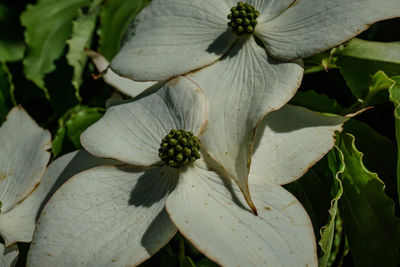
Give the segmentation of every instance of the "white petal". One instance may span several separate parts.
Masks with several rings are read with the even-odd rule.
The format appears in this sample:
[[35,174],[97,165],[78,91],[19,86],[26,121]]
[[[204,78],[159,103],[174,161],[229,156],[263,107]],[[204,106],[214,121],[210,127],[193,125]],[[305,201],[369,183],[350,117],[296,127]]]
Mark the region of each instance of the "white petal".
[[203,94],[196,84],[184,77],[178,77],[171,81],[155,93],[149,95],[127,104],[120,105],[109,108],[103,118],[90,127],[81,135],[81,141],[84,147],[91,153],[97,156],[117,159],[130,164],[147,166],[159,163],[158,151],[161,141],[168,133],[172,129],[183,128],[198,135],[202,129],[206,119],[206,109],[205,98]]
[[334,137],[334,132],[342,130],[342,124],[348,119],[344,117],[334,116],[326,116],[306,109],[301,107],[287,105],[279,110],[271,113],[262,121],[257,131],[255,142],[250,175],[255,177],[259,177],[264,180],[279,184],[286,184],[295,180],[302,176],[311,166],[322,158],[333,146],[335,142]]
[[29,194],[39,182],[44,172],[51,154],[47,151],[51,146],[51,137],[49,132],[39,127],[33,119],[24,111],[22,107],[19,106],[12,109],[9,114],[6,122],[4,122],[0,129],[0,145],[1,149],[0,158],[0,201],[2,202],[1,213],[5,213],[11,209]]
[[256,35],[262,39],[269,53],[274,57],[285,60],[302,57],[307,57],[338,45],[350,39],[366,29],[374,22],[386,19],[400,16],[400,4],[398,0],[385,0],[381,1],[371,0],[299,0],[293,5],[279,16],[271,21],[264,23],[258,24],[256,28]]
[[57,191],[45,207],[39,221],[28,256],[27,265],[32,267],[75,266],[135,266],[155,253],[169,241],[176,234],[176,229],[170,220],[165,209],[165,200],[168,194],[175,186],[177,179],[177,170],[166,167],[146,171],[129,167],[99,167],[81,173],[72,178]]
[[121,92],[131,97],[135,97],[150,87],[156,84],[158,82],[137,82],[127,78],[117,75],[112,69],[108,68],[109,62],[101,54],[91,50],[85,51],[90,57],[95,65],[99,73],[105,72],[102,77],[106,83],[112,86]]
[[17,242],[30,242],[35,228],[36,222],[42,208],[54,192],[71,177],[79,172],[97,166],[112,164],[116,164],[119,162],[94,157],[85,151],[76,151],[65,155],[50,164],[43,176],[39,185],[31,194],[14,208],[8,212],[0,215],[0,234],[4,239],[7,246],[10,244]]
[[225,54],[237,38],[227,27],[228,20],[227,16],[230,12],[229,8],[224,0],[159,0],[153,2],[138,15],[127,34],[127,39],[118,54],[111,62],[111,69],[123,76],[142,81],[153,80],[165,80],[211,64]]
[[250,164],[251,149],[255,128],[264,115],[281,107],[293,96],[299,85],[303,74],[303,67],[298,63],[283,63],[277,62],[269,57],[263,48],[256,44],[252,36],[249,40],[237,44],[227,55],[224,59],[200,71],[190,75],[193,80],[202,88],[206,95],[209,107],[208,122],[205,133],[201,137],[202,143],[212,158],[216,160],[225,170],[229,175],[235,179],[248,201],[250,199],[247,187],[248,168]]
[[258,217],[247,209],[238,188],[227,180],[224,181],[213,172],[194,167],[181,175],[178,185],[175,191],[171,193],[167,200],[167,210],[172,220],[182,234],[206,256],[223,266],[317,266],[315,239],[311,222],[301,204],[288,192],[278,185],[267,183],[250,187],[253,199],[259,211]]
[[4,245],[0,243],[0,266],[3,267],[8,267],[15,266],[16,263],[18,259],[18,256],[19,252],[17,246],[12,247],[11,249],[6,249],[9,250],[5,252],[5,250]]

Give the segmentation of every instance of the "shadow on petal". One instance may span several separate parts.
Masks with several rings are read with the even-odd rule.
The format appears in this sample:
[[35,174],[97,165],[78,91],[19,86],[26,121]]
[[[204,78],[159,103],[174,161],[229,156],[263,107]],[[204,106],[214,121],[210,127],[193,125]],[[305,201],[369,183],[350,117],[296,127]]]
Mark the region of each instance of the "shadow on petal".
[[159,167],[146,171],[138,180],[135,186],[131,192],[129,201],[129,205],[149,207],[158,202],[167,196],[170,192],[174,190],[177,184],[179,175],[179,171],[177,169],[173,169],[165,166],[163,167]]
[[237,38],[233,32],[228,28],[227,29],[227,30],[218,36],[209,46],[206,51],[217,55],[224,55],[226,52],[226,44],[228,41],[226,40],[231,40],[235,38]]
[[[42,201],[38,210],[35,220],[37,221],[44,207],[54,193],[65,183],[76,174],[85,170],[95,167],[103,165],[112,165],[123,164],[120,162],[115,160],[109,159],[98,158],[94,156],[83,150],[79,150],[73,157],[69,162],[63,169],[57,177],[47,177],[47,171],[42,178],[41,184],[39,186],[36,190],[38,194],[42,193],[46,195]],[[57,160],[49,165],[49,169],[53,163],[58,165]],[[57,180],[55,182],[51,181],[55,179]],[[61,160],[63,158],[58,158]]]

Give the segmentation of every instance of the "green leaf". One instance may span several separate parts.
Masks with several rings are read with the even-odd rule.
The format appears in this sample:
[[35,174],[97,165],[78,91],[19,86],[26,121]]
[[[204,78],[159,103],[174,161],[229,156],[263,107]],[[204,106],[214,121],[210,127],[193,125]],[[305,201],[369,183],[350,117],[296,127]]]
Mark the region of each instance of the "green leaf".
[[[386,137],[379,134],[366,124],[355,119],[351,119],[344,124],[344,131],[352,134],[355,138],[355,144],[358,150],[363,153],[363,163],[368,170],[378,173],[379,177],[386,183],[388,189],[396,189],[396,181],[392,178],[396,176],[396,164],[397,152],[394,143]],[[393,197],[397,196],[395,190],[393,190]]]
[[338,210],[338,200],[342,197],[343,191],[343,187],[341,181],[338,177],[344,172],[345,168],[343,155],[341,151],[335,146],[334,148],[328,155],[328,165],[332,172],[334,177],[333,184],[331,191],[332,200],[331,201],[331,205],[329,209],[329,218],[327,224],[320,229],[320,233],[321,237],[318,243],[321,248],[322,254],[319,260],[319,266],[321,267],[330,266],[330,263],[336,258],[332,254],[332,248],[335,236],[336,222]]
[[394,112],[395,122],[395,130],[397,145],[397,152],[398,150],[397,159],[397,190],[399,198],[399,204],[400,202],[400,76],[396,76],[391,78],[395,81],[395,84],[390,88],[389,89],[389,98],[394,104],[395,108]]
[[195,263],[193,261],[189,256],[185,256],[182,261],[181,267],[196,267]]
[[359,101],[363,101],[367,95],[371,80],[374,74],[380,70],[384,71],[387,75],[391,76],[400,74],[400,42],[396,42],[388,43],[367,41],[355,38],[349,42],[347,46],[339,48],[336,52],[337,59],[336,63],[353,94]]
[[25,46],[23,36],[23,30],[20,25],[19,18],[19,14],[10,8],[0,3],[0,29],[1,27],[0,36],[0,61],[6,62],[11,61],[17,61],[22,59],[25,50]]
[[99,42],[99,46],[98,51],[102,54],[109,60],[113,58],[120,48],[120,44],[124,34],[128,27],[130,23],[136,16],[151,0],[108,0],[103,7],[100,15]]
[[195,263],[196,267],[217,267],[220,265],[218,265],[212,261],[205,257],[203,257],[203,258],[199,260]]
[[310,109],[315,111],[322,112],[338,114],[344,113],[347,110],[336,102],[338,101],[331,99],[327,96],[323,94],[319,94],[313,90],[309,90],[304,92],[298,91],[292,99],[291,98],[290,104],[302,106]]
[[386,102],[388,98],[388,89],[394,85],[396,81],[394,81],[387,76],[383,71],[378,71],[372,78],[371,83],[368,89],[368,92],[365,98],[364,98],[362,107],[369,107],[367,106],[375,105]]
[[100,11],[100,6],[104,0],[94,0],[91,5],[87,14],[83,14],[83,10],[80,10],[78,19],[73,22],[72,36],[67,42],[69,46],[69,50],[66,56],[68,62],[74,69],[72,83],[76,91],[76,95],[77,99],[81,101],[79,90],[83,80],[82,76],[88,57],[84,51],[85,48],[89,48],[92,41],[93,36],[96,25],[97,17]]
[[82,132],[86,130],[87,128],[98,120],[102,117],[104,113],[104,109],[100,108],[87,108],[89,109],[82,110],[72,114],[66,122],[67,131],[67,135],[72,142],[76,148],[81,148],[80,140],[80,136]]
[[59,58],[62,54],[66,45],[66,41],[72,31],[72,21],[78,14],[78,10],[82,7],[89,4],[91,0],[60,0],[56,1],[50,0],[38,0],[37,4],[28,6],[26,10],[21,16],[22,25],[26,27],[25,36],[25,41],[28,47],[26,57],[24,60],[24,71],[27,78],[33,81],[36,85],[44,90],[49,96],[45,87],[44,76],[55,69],[54,61]]
[[59,118],[58,122],[59,126],[53,140],[52,152],[54,156],[58,156],[62,152],[66,135],[72,143],[76,149],[81,149],[80,141],[80,137],[81,133],[85,130],[92,124],[102,117],[104,113],[104,108],[90,108],[86,106],[77,105],[66,112],[63,116]]
[[335,48],[330,51],[326,51],[322,53],[312,56],[308,58],[304,59],[304,63],[305,67],[304,74],[310,74],[322,71],[327,71],[330,69],[334,69],[338,67],[335,64],[336,58],[332,56],[336,50],[336,48]]
[[12,82],[12,78],[11,74],[8,69],[6,64],[0,62],[0,124],[4,121],[5,121],[7,115],[10,109],[15,105],[15,101],[13,95],[14,86]]
[[345,170],[340,176],[343,185],[342,208],[344,226],[348,240],[351,254],[356,266],[397,266],[398,256],[398,252],[400,248],[400,220],[395,216],[394,209],[394,201],[387,196],[384,191],[384,185],[377,175],[367,170],[362,161],[363,154],[356,149],[353,136],[349,134],[342,134],[337,145],[344,157]]

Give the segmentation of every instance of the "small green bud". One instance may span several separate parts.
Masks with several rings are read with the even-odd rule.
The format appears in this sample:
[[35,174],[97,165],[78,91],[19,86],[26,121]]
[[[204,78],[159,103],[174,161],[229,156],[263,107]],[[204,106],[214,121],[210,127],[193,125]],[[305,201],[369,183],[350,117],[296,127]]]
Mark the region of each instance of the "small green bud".
[[178,153],[176,156],[176,160],[178,161],[182,161],[183,159],[183,154],[182,153]]
[[183,147],[181,145],[177,145],[175,148],[176,151],[181,152],[183,151]]
[[232,31],[239,35],[244,34],[250,34],[254,32],[255,25],[258,23],[256,19],[260,14],[252,5],[248,3],[238,2],[236,7],[231,7],[231,13],[226,17],[229,19],[228,26],[231,27]]
[[188,142],[188,139],[186,138],[181,138],[183,139],[179,139],[181,140],[179,141],[182,146],[187,146]]
[[183,151],[184,155],[188,156],[192,153],[191,149],[187,148],[186,147]]
[[201,156],[199,152],[200,146],[199,139],[190,132],[183,129],[176,130],[172,129],[162,140],[159,150],[158,154],[161,160],[165,162],[169,166],[174,168],[178,168],[186,165],[193,162]]
[[175,139],[171,138],[169,141],[169,145],[174,146],[176,146],[178,143],[179,142]]
[[174,167],[175,167],[177,163],[173,160],[169,160],[168,163],[169,166]]

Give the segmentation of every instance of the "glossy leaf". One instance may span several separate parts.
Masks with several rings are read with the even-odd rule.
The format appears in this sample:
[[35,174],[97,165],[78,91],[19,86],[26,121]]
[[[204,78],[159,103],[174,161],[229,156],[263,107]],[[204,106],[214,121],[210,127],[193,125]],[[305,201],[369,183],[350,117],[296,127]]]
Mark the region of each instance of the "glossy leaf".
[[69,141],[71,142],[75,148],[81,148],[80,141],[80,137],[81,133],[85,130],[92,124],[102,117],[104,112],[103,108],[91,108],[84,106],[79,105],[72,108],[63,115],[58,121],[59,127],[54,137],[53,142],[52,152],[54,156],[58,156],[63,150],[65,143],[64,144],[66,135]]
[[88,58],[84,50],[85,48],[89,48],[92,41],[93,34],[96,26],[96,20],[98,15],[100,11],[100,6],[103,0],[94,0],[90,6],[87,14],[83,14],[83,10],[80,10],[78,19],[73,22],[72,36],[67,42],[69,46],[69,50],[66,56],[69,64],[74,68],[72,83],[76,91],[76,97],[80,100],[79,90],[80,86],[83,81],[82,75]]
[[387,193],[391,196],[396,197],[395,187],[396,189],[396,182],[394,178],[396,175],[396,165],[397,151],[394,143],[386,137],[376,132],[367,124],[355,119],[351,119],[344,124],[344,131],[352,134],[355,138],[355,144],[358,150],[363,153],[363,162],[366,168],[372,172],[376,172],[386,185]]
[[99,52],[105,56],[109,60],[111,60],[119,50],[121,41],[124,33],[128,27],[130,22],[150,1],[148,0],[108,0],[104,5],[101,12],[100,17],[99,40]]
[[7,67],[5,63],[0,63],[0,124],[4,121],[9,111],[13,105],[12,104],[12,97],[11,97],[13,86],[11,78],[11,73],[9,72]]
[[336,54],[337,58],[336,64],[339,68],[354,96],[361,101],[367,96],[371,80],[375,73],[380,70],[384,71],[387,75],[391,76],[400,74],[400,42],[387,43],[367,41],[355,38],[348,43],[348,45],[343,48],[338,49]]
[[329,262],[332,258],[331,253],[335,235],[336,220],[338,212],[338,201],[342,196],[343,192],[343,188],[342,183],[338,177],[343,173],[345,168],[343,160],[343,155],[340,150],[336,146],[334,148],[328,155],[328,165],[332,172],[334,178],[333,183],[331,190],[332,199],[331,201],[331,205],[329,209],[329,218],[327,224],[320,229],[320,233],[321,237],[318,243],[320,246],[322,251],[321,255],[319,259],[319,266],[322,267],[329,266]]
[[374,74],[372,78],[371,83],[369,86],[367,95],[366,96],[363,101],[363,107],[380,104],[386,102],[388,98],[388,89],[396,83],[391,79],[382,71],[378,71],[378,72]]
[[103,116],[104,110],[101,108],[88,108],[88,109],[80,111],[71,115],[70,119],[66,122],[67,130],[67,134],[69,138],[77,148],[81,148],[80,141],[80,137],[81,133],[87,129],[91,125],[101,118]]
[[400,202],[400,76],[396,76],[392,78],[395,82],[395,84],[389,89],[390,99],[394,104],[395,108],[394,114],[395,120],[395,129],[397,144],[397,152],[398,150],[397,159],[397,189],[399,196],[399,204]]
[[22,25],[26,27],[25,36],[25,41],[28,47],[26,56],[24,60],[24,71],[27,78],[31,80],[39,87],[45,89],[44,75],[54,71],[55,67],[54,61],[61,56],[65,48],[66,42],[72,31],[72,21],[78,15],[78,11],[81,7],[90,3],[90,0],[62,0],[58,1],[46,0],[40,0],[34,5],[28,5],[27,9],[21,16]]
[[343,154],[345,169],[343,173],[340,177],[343,185],[343,201],[342,205],[344,226],[349,244],[351,254],[356,266],[397,266],[398,254],[400,247],[400,220],[394,215],[394,202],[384,193],[384,185],[378,177],[376,173],[372,173],[366,169],[362,161],[363,154],[356,149],[354,142],[354,137],[349,134],[342,134],[337,146]]

